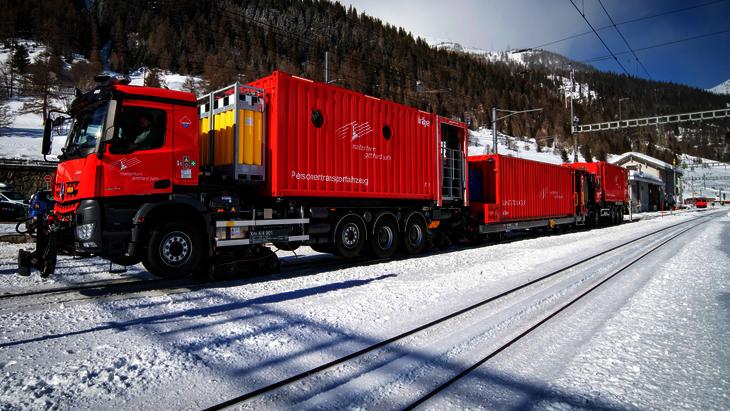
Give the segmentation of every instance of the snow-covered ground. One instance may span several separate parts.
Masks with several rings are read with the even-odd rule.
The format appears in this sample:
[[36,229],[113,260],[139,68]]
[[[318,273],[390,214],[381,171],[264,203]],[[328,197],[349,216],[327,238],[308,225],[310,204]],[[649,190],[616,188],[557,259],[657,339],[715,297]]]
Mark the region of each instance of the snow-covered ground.
[[[627,239],[636,238],[666,226],[715,213],[719,217],[675,239],[658,252],[602,286],[601,291],[553,319],[537,335],[515,345],[424,405],[423,409],[526,409],[549,410],[598,409],[730,409],[730,244],[730,214],[716,211],[645,215],[643,220],[619,226],[528,238],[515,242],[427,255],[407,259],[297,275],[283,273],[267,278],[216,284],[197,291],[69,303],[12,305],[0,300],[0,369],[0,409],[201,409],[248,392],[425,323]],[[447,365],[448,372],[468,364],[461,349],[451,348],[445,353],[434,352],[418,370],[397,371],[390,361],[367,374],[374,388],[361,382],[319,392],[311,399],[306,391],[297,393],[304,399],[283,408],[300,409],[392,409],[417,393],[398,389],[411,386],[429,369]],[[0,287],[3,293],[119,278],[150,276],[138,265],[125,274],[107,274],[108,265],[100,260],[60,259],[57,273],[46,280],[16,277],[15,255],[22,245],[0,244]],[[471,326],[455,334],[475,334],[487,342],[501,326],[489,322],[490,310],[476,324],[489,323],[482,332]],[[538,311],[553,298],[524,297]],[[408,358],[419,352],[407,345],[399,347]],[[304,247],[300,252],[305,257],[317,254]],[[291,262],[292,253],[279,253]]]

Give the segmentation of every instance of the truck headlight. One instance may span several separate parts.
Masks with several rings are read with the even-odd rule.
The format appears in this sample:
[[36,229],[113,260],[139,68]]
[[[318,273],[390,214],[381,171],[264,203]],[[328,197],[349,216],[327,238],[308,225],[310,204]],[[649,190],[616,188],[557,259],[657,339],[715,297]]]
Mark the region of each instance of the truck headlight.
[[93,222],[77,226],[75,230],[76,236],[79,240],[87,240],[91,239],[94,233],[95,226],[95,222]]

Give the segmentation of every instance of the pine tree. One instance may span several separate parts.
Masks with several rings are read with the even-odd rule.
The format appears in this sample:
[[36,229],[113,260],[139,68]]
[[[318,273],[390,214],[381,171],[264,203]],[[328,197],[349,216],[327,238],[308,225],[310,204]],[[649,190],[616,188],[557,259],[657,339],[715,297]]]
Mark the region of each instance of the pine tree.
[[15,72],[20,75],[25,74],[27,69],[30,64],[30,58],[28,50],[23,44],[18,44],[14,46],[14,50],[11,60],[11,65]]
[[565,148],[562,148],[560,152],[561,158],[563,162],[563,163],[567,163],[570,161],[569,158],[568,154]]
[[145,84],[147,87],[162,88],[167,88],[164,78],[161,71],[157,69],[150,69],[145,78]]
[[40,115],[43,119],[44,123],[50,109],[60,109],[59,104],[62,94],[59,90],[59,77],[53,68],[54,64],[50,52],[46,51],[38,55],[29,69],[29,74],[28,93],[30,98],[22,106],[21,113],[27,113]]
[[188,76],[185,80],[182,85],[182,91],[184,91],[195,95],[198,96],[201,94],[200,88],[197,81],[192,77]]
[[14,121],[14,116],[12,111],[8,105],[6,100],[0,97],[0,127],[8,127],[12,125]]

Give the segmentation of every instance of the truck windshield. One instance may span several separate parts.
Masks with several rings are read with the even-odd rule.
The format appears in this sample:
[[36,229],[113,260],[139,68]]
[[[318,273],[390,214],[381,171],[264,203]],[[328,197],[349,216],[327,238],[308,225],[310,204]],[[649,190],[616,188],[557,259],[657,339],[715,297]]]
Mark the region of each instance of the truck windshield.
[[104,102],[81,110],[77,113],[71,126],[69,132],[64,150],[66,155],[74,155],[85,156],[95,152],[97,142],[102,135],[105,119],[107,114],[108,102]]

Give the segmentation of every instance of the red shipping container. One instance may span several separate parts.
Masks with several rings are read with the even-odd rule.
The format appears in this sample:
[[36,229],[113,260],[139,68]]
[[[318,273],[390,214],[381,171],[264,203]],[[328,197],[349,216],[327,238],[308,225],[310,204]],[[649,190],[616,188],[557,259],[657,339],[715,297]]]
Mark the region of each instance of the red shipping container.
[[[472,187],[470,201],[473,221],[477,223],[501,223],[571,217],[574,212],[573,172],[570,168],[529,160],[492,154],[494,155],[469,156],[469,171]],[[481,178],[481,189],[475,186],[475,178]]]
[[440,131],[442,124],[449,124],[458,130],[460,152],[466,152],[466,125],[439,117],[432,114],[330,85],[316,82],[277,71],[270,76],[249,84],[253,87],[265,89],[268,101],[265,116],[267,153],[266,162],[267,166],[266,185],[258,194],[275,196],[410,199],[441,201],[441,180]]
[[628,170],[610,163],[604,162],[595,162],[591,163],[572,163],[563,165],[573,168],[584,168],[589,172],[597,175],[596,188],[596,202],[619,203],[625,203],[629,201],[628,177]]

